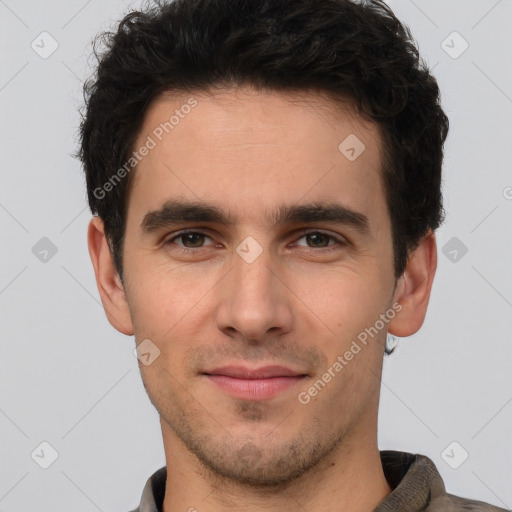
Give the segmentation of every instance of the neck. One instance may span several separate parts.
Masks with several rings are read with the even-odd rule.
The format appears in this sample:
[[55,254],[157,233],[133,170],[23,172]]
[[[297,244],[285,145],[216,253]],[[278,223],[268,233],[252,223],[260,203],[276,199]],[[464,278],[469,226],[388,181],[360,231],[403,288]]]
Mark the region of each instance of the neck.
[[383,499],[392,491],[384,476],[376,438],[365,436],[356,440],[345,439],[329,457],[324,459],[306,473],[288,484],[273,488],[252,487],[210,473],[179,441],[169,427],[162,423],[167,464],[167,478],[163,512],[233,512],[241,510],[245,512],[296,512],[298,508],[312,512],[320,511],[355,512],[372,512]]

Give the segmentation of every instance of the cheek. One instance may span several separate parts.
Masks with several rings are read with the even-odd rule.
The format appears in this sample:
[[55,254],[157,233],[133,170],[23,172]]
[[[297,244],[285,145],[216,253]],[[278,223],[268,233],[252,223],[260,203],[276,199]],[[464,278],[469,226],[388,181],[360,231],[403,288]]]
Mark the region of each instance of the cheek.
[[205,340],[204,330],[211,315],[208,309],[209,303],[205,295],[219,279],[204,280],[196,273],[184,272],[179,269],[172,270],[169,266],[153,266],[140,264],[131,268],[133,275],[137,276],[130,289],[130,300],[135,334],[138,344],[147,338],[157,345],[160,351],[158,363],[165,366],[173,374],[183,372],[181,365],[188,350]]
[[193,280],[185,278],[182,270],[168,265],[155,265],[153,261],[148,260],[146,265],[142,262],[132,267],[131,271],[136,278],[131,289],[131,294],[134,311],[137,316],[145,327],[151,328],[156,332],[163,334],[182,318],[186,316],[198,304],[208,288],[208,283],[201,277],[195,274]]
[[304,283],[304,291],[308,307],[335,333],[344,339],[348,336],[357,335],[360,330],[375,322],[386,302],[387,298],[383,285],[379,280],[376,272],[368,272],[367,267],[364,272],[344,269],[337,272],[332,272],[322,278],[319,283],[319,278],[313,279],[308,284]]

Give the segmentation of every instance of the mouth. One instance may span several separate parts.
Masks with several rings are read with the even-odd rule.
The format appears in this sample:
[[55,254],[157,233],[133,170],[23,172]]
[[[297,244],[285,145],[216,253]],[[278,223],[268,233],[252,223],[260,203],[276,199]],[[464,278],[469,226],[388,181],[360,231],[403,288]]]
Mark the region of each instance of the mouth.
[[256,368],[250,368],[239,366],[227,366],[202,373],[216,388],[221,390],[234,398],[239,398],[249,400],[268,400],[296,386],[306,378],[307,374],[298,372],[286,367],[280,366],[268,366]]

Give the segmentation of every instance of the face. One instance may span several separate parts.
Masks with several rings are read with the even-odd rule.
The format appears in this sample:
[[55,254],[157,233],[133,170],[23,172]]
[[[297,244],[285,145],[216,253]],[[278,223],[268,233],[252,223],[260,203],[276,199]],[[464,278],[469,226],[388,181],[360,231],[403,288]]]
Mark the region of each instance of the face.
[[151,147],[137,166],[131,188],[123,253],[126,298],[137,343],[144,342],[160,353],[149,365],[140,364],[143,381],[150,399],[160,414],[166,446],[184,446],[202,462],[207,471],[246,483],[269,484],[290,481],[333,454],[375,435],[381,370],[387,323],[394,301],[395,285],[390,221],[380,176],[382,153],[378,128],[317,94],[262,93],[246,88],[229,91],[160,97],[148,111],[135,146]]

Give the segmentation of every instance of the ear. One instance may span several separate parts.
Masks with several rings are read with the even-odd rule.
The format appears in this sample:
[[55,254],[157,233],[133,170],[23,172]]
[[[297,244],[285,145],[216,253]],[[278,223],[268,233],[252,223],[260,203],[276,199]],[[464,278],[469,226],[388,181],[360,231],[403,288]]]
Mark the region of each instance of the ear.
[[124,334],[133,336],[134,332],[130,312],[126,298],[125,290],[115,267],[108,245],[104,230],[104,225],[102,219],[95,215],[91,220],[88,227],[88,244],[89,252],[94,269],[96,281],[98,289],[108,321],[115,329]]
[[423,324],[426,313],[433,281],[437,265],[437,249],[435,235],[430,229],[420,242],[417,248],[410,254],[406,268],[403,274],[399,279],[395,291],[393,304],[400,303],[402,310],[388,323],[388,332],[399,337],[407,337],[417,332]]

